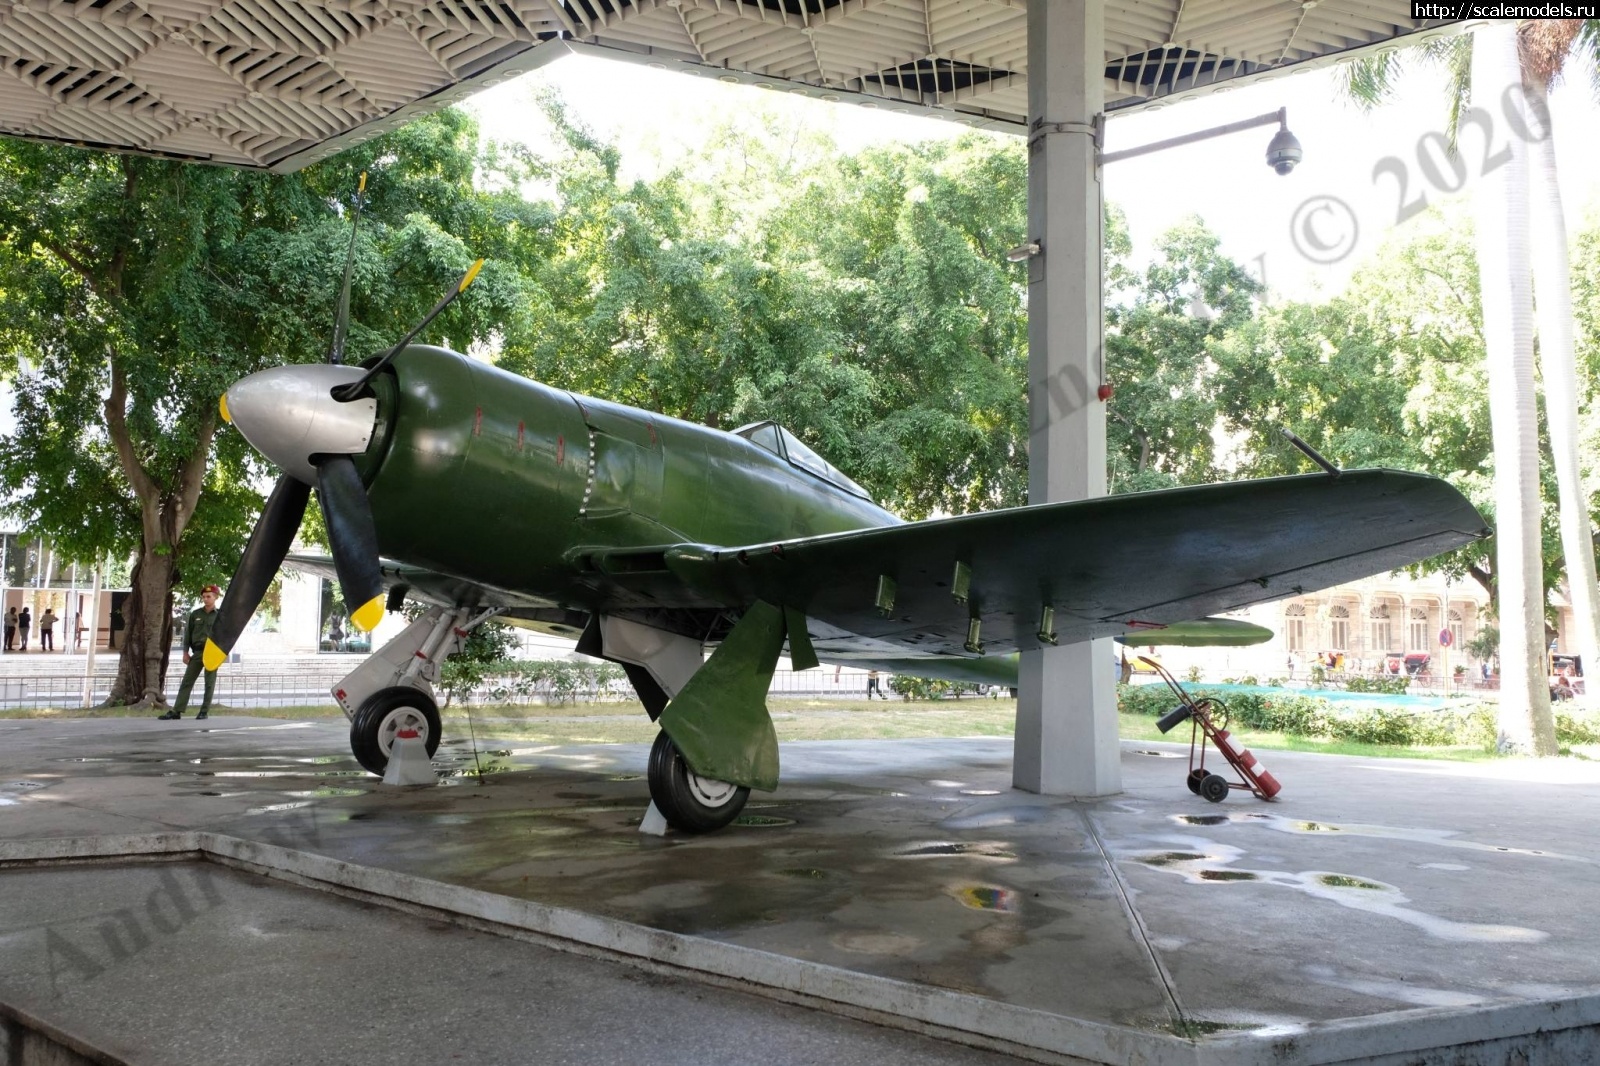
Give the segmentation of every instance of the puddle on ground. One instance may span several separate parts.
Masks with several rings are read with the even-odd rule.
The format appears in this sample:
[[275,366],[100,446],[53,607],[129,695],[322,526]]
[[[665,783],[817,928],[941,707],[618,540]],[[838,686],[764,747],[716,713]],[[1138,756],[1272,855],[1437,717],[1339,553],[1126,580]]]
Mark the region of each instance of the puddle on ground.
[[604,779],[610,781],[634,781],[644,779],[644,775],[638,774],[616,774],[609,775]]
[[308,800],[301,800],[291,802],[261,806],[247,809],[244,814],[255,815],[285,811],[312,806],[312,802]]
[[1177,1035],[1190,1038],[1211,1035],[1221,1032],[1252,1031],[1264,1027],[1257,1024],[1206,1020],[1189,1018],[1169,1026],[1169,1030]]
[[1017,857],[1000,841],[979,841],[975,842],[929,842],[909,845],[896,849],[890,853],[893,857],[916,858],[951,856],[965,856],[992,859],[1013,859]]
[[1000,790],[986,789],[962,789],[959,794],[973,796],[986,796],[1001,795]]
[[1514,926],[1459,922],[1409,907],[1410,900],[1396,887],[1384,882],[1340,872],[1320,871],[1291,872],[1287,871],[1227,869],[1229,865],[1245,854],[1242,849],[1207,841],[1202,844],[1208,851],[1169,851],[1130,856],[1134,862],[1175,873],[1194,884],[1238,883],[1247,882],[1295,889],[1313,897],[1353,909],[1398,920],[1417,927],[1436,939],[1458,942],[1541,942],[1550,936],[1544,931]]
[[921,946],[922,941],[915,937],[903,934],[875,932],[838,933],[830,938],[833,945],[841,950],[855,954],[902,956],[909,955]]
[[1131,754],[1160,758],[1174,759],[1183,758],[1181,753],[1152,750],[1131,750]]
[[1135,860],[1146,865],[1160,867],[1182,862],[1197,862],[1219,858],[1191,852],[1178,852],[1174,851],[1139,858]]
[[1014,890],[992,885],[961,885],[951,889],[951,895],[963,905],[972,909],[1012,913],[1017,907],[1018,895]]
[[297,797],[334,797],[367,795],[369,790],[363,789],[328,787],[321,787],[313,790],[295,791],[288,791],[282,794]]
[[943,820],[939,825],[949,829],[982,829],[1034,823],[1043,820],[1051,815],[1051,809],[1043,806],[1016,806],[999,808],[960,815]]
[[1597,861],[1586,857],[1542,850],[1487,844],[1461,839],[1458,830],[1443,830],[1356,823],[1332,823],[1293,819],[1269,813],[1240,812],[1227,814],[1203,815],[1175,815],[1172,819],[1180,824],[1213,826],[1228,823],[1255,823],[1278,831],[1299,834],[1324,833],[1397,840],[1470,850],[1548,858],[1592,864]]
[[795,820],[774,816],[747,814],[741,814],[735,818],[731,824],[735,826],[752,827],[781,827],[795,825]]
[[1327,874],[1317,877],[1318,882],[1331,887],[1352,888],[1371,890],[1381,890],[1386,886],[1357,878],[1344,875]]

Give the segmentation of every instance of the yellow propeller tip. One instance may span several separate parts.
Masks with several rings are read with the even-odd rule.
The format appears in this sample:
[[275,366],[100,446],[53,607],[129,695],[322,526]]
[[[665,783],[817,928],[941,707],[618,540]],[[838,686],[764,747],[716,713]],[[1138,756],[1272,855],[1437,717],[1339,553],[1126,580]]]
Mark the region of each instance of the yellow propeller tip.
[[215,671],[226,661],[227,653],[208,638],[202,656],[204,666],[207,671]]
[[367,181],[367,172],[363,171],[360,176],[358,186],[358,195],[364,192]]
[[220,414],[223,420],[228,424],[232,423],[226,400],[226,394],[223,394],[219,401]]
[[480,258],[472,265],[464,276],[458,288],[458,292],[464,291],[474,280],[485,263],[485,259]]
[[350,618],[354,626],[364,632],[372,632],[382,619],[385,611],[385,597],[381,596],[374,598],[366,604],[351,613]]

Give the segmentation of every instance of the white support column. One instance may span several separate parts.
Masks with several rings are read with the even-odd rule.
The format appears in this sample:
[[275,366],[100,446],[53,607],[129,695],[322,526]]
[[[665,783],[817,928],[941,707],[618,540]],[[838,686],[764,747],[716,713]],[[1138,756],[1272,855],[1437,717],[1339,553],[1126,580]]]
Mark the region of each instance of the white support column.
[[[1029,260],[1030,503],[1061,502],[1104,495],[1106,488],[1105,406],[1096,393],[1102,381],[1102,202],[1096,133],[1103,113],[1104,17],[1100,0],[1053,0],[1028,4],[1029,96],[1029,240],[1039,243],[1042,253]],[[1102,796],[1121,791],[1114,648],[1109,639],[1022,654],[1014,755],[1014,786],[1053,795]]]

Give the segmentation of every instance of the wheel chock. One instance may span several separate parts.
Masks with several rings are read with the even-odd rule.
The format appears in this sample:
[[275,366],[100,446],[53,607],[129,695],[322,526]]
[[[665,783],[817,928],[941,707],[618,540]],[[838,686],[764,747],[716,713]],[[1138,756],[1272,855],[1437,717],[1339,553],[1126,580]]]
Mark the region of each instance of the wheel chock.
[[407,728],[398,731],[390,752],[383,779],[385,785],[399,786],[436,785],[437,780],[427,753],[425,743],[415,729]]
[[665,837],[669,824],[652,799],[639,828],[639,833],[660,837]]

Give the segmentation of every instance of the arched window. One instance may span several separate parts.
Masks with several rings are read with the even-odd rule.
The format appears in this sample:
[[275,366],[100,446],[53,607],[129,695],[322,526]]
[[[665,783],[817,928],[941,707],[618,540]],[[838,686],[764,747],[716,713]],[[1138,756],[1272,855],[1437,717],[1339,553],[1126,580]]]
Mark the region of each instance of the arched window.
[[1427,608],[1417,607],[1412,607],[1409,613],[1409,621],[1408,634],[1409,641],[1408,650],[1427,651],[1431,646],[1428,622],[1429,614]]
[[1459,610],[1452,609],[1447,613],[1447,627],[1452,635],[1454,647],[1460,648],[1465,639],[1463,618]]
[[1377,603],[1369,611],[1369,652],[1380,655],[1390,650],[1393,644],[1393,635],[1390,617],[1390,606],[1386,603]]
[[1349,610],[1342,606],[1332,606],[1329,611],[1329,636],[1330,650],[1339,651],[1348,651],[1349,639]]
[[1292,653],[1302,653],[1306,651],[1306,609],[1303,604],[1295,603],[1287,606],[1285,610],[1285,637],[1287,650]]

